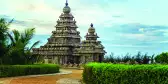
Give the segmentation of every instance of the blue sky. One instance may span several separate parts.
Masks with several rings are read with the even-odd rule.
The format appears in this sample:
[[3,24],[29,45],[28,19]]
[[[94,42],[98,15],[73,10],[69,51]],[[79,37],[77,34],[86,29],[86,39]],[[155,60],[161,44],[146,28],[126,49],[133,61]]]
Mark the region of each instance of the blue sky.
[[[71,12],[74,16],[76,21],[79,28],[78,28],[83,41],[85,33],[86,34],[91,22],[93,23],[97,33],[101,37],[97,40],[103,41],[102,42],[105,47],[106,52],[107,50],[107,55],[113,52],[117,55],[125,54],[128,52],[132,54],[136,54],[139,50],[143,53],[153,54],[157,54],[168,51],[168,14],[167,7],[168,0],[69,0],[69,5],[72,11]],[[41,43],[38,47],[45,44],[50,36],[52,31],[56,29],[54,27],[59,16],[62,12],[62,10],[65,5],[65,0],[1,0],[0,13],[0,17],[4,17],[8,19],[15,19],[14,23],[10,26],[10,30],[17,29],[21,31],[26,28],[31,28],[36,27],[36,32],[35,36],[31,41],[32,43],[40,39]]]

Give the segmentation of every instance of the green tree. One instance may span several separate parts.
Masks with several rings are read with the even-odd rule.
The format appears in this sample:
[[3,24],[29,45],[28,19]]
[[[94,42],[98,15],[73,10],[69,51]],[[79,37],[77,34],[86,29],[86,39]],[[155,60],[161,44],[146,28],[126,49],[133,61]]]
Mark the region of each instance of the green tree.
[[131,54],[127,53],[122,59],[122,61],[126,63],[127,62],[130,60],[131,60]]
[[152,65],[154,62],[154,58],[155,54],[153,54],[150,59]]
[[31,28],[27,29],[23,32],[19,32],[18,30],[14,30],[12,31],[13,35],[8,33],[8,35],[10,39],[11,42],[9,46],[8,54],[11,58],[12,64],[21,64],[30,63],[30,61],[31,61],[33,57],[31,53],[32,48],[39,44],[39,41],[35,42],[30,48],[26,48],[27,46],[30,42],[30,41],[34,35],[35,31],[35,28]]
[[105,58],[104,62],[112,62],[113,64],[114,60],[114,53],[110,52],[112,53],[108,56],[105,56]]
[[3,59],[6,53],[7,41],[7,34],[9,27],[9,26],[12,22],[14,20],[12,20],[8,22],[3,18],[0,18],[0,62],[2,65],[2,57]]
[[143,56],[142,60],[142,64],[149,64],[150,58],[147,54],[147,53]]
[[136,61],[134,57],[132,57],[130,61],[130,64],[135,64],[135,60]]
[[162,53],[158,55],[155,57],[155,61],[158,63],[168,63],[168,52],[162,52]]
[[141,52],[140,53],[139,51],[135,57],[135,61],[139,63],[140,65],[142,62],[142,57]]

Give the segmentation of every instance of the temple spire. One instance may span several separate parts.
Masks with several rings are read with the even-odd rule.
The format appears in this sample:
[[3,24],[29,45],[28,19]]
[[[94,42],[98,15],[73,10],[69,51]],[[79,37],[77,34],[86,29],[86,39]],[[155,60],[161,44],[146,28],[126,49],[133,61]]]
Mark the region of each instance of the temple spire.
[[68,0],[66,0],[65,7],[63,8],[63,12],[66,13],[70,13],[71,10],[69,6],[68,5]]
[[68,6],[68,0],[66,0],[66,1],[65,5]]
[[93,27],[93,26],[92,22],[90,26]]

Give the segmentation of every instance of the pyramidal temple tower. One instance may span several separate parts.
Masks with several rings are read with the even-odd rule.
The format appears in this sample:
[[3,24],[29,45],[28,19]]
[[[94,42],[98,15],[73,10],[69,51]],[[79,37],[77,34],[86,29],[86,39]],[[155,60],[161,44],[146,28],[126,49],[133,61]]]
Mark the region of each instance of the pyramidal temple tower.
[[100,62],[103,61],[104,55],[106,53],[104,49],[103,51],[104,47],[101,43],[101,41],[97,41],[97,38],[99,38],[97,35],[97,33],[95,33],[95,28],[94,28],[92,23],[91,22],[90,29],[89,27],[88,32],[85,37],[87,39],[83,41],[82,40],[81,46],[79,52],[82,56],[83,55],[82,57],[81,55],[82,62],[86,63],[87,62],[94,62],[92,61],[96,62]]
[[78,64],[81,63],[85,63],[93,61],[97,61],[101,62],[103,59],[106,52],[103,50],[104,48],[101,44],[101,42],[96,40],[98,37],[96,33],[95,34],[95,29],[93,28],[93,24],[91,24],[91,27],[90,27],[86,36],[86,40],[85,40],[81,42],[80,32],[78,31],[77,30],[78,26],[77,28],[76,22],[73,15],[71,13],[71,9],[68,5],[68,4],[67,0],[66,1],[64,9],[63,7],[63,12],[59,17],[59,18],[55,27],[57,29],[54,31],[52,31],[52,34],[49,39],[48,37],[48,42],[44,45],[39,48],[34,48],[33,50],[33,54],[38,55],[43,57],[45,63],[65,64],[70,63],[74,63]]

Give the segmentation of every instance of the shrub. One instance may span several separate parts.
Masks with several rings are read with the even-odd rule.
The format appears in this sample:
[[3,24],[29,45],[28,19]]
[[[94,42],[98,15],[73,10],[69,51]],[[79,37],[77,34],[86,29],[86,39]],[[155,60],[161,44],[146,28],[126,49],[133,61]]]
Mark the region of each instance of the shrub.
[[168,63],[168,52],[164,52],[160,54],[155,57],[155,61],[158,63]]
[[55,73],[59,72],[59,66],[54,64],[38,64],[34,65],[1,65],[0,68],[0,77],[7,77],[18,76],[27,75],[42,74]]
[[149,64],[150,58],[151,57],[147,56],[147,52],[143,57],[142,60],[142,64]]
[[83,81],[87,84],[168,84],[168,65],[149,65],[132,65],[116,64],[98,63],[89,63],[84,67],[83,76]]
[[114,56],[114,53],[110,53],[112,54],[108,56],[105,56],[104,62],[106,63],[110,62],[115,63],[122,63],[120,62],[125,63],[126,63],[130,61],[132,63],[130,64],[135,64],[135,62],[139,64],[149,64],[150,60],[152,64],[153,62],[154,64],[154,55],[150,56],[147,55],[147,53],[143,55],[143,54],[140,53],[142,52],[139,52],[135,55],[134,56],[128,53],[124,56],[123,55],[119,56]]

